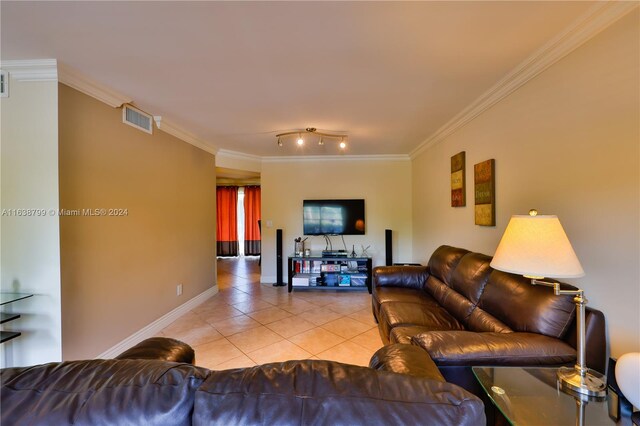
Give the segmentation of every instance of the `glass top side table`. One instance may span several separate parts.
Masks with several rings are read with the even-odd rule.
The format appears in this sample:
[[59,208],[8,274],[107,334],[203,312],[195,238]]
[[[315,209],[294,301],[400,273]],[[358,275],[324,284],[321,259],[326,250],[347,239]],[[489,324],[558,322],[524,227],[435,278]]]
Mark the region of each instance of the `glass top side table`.
[[473,367],[472,371],[485,392],[492,402],[500,411],[511,425],[591,425],[595,426],[610,425],[631,425],[631,419],[622,417],[618,423],[609,418],[607,399],[592,399],[586,402],[558,388],[556,376],[557,368],[485,367]]

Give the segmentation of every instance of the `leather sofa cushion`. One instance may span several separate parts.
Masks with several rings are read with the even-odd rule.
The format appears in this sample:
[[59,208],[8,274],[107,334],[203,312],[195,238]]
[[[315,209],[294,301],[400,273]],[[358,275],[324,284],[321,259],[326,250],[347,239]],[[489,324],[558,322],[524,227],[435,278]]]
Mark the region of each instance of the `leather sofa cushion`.
[[419,347],[409,344],[392,344],[384,346],[375,352],[370,361],[369,367],[381,371],[386,371],[437,380],[442,382],[446,381],[426,351]]
[[450,383],[399,374],[373,370],[369,368],[317,360],[307,360],[268,364],[249,368],[213,372],[197,392],[193,420],[194,425],[308,425],[316,424],[339,425],[403,424],[437,424],[476,425],[485,423],[483,404],[478,398]]
[[[551,288],[543,286],[535,286],[531,284],[531,280],[517,275],[494,270],[490,275],[488,282],[480,299],[478,306],[492,315],[515,331],[537,333],[552,337],[561,338],[566,334],[575,315],[575,304],[571,295],[556,296]],[[574,287],[563,285],[567,288]]]
[[477,304],[487,282],[489,275],[493,269],[490,267],[491,257],[478,253],[474,253],[470,252],[463,256],[454,270],[451,277],[451,288],[465,297],[474,305]]
[[1,424],[32,425],[117,425],[134,424],[157,425],[190,425],[196,389],[203,383],[210,371],[185,364],[180,364],[151,360],[89,360],[47,364],[23,368],[12,368],[0,370],[2,388],[0,403],[2,407]]
[[534,365],[558,365],[576,361],[576,350],[561,340],[533,333],[480,333],[465,331],[431,331],[414,336],[411,342],[426,350],[437,365],[447,366],[464,365],[462,366],[481,365],[521,366]]
[[389,336],[392,328],[401,325],[415,325],[422,326],[430,330],[461,330],[465,328],[450,314],[443,307],[432,307],[417,303],[401,302],[388,302],[381,305],[379,316],[379,324],[382,328],[384,334]]
[[436,249],[429,260],[428,266],[431,275],[435,276],[448,285],[449,285],[452,272],[462,257],[470,251],[464,249],[443,245]]
[[195,354],[193,348],[187,344],[176,339],[161,337],[155,337],[146,339],[117,356],[115,359],[149,359],[162,360],[172,362],[180,362],[193,364],[195,359]]

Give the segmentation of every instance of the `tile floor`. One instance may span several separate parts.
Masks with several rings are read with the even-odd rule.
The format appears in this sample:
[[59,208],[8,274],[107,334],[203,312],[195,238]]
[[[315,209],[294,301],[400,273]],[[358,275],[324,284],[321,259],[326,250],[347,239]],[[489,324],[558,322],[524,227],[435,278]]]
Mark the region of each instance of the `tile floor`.
[[371,310],[370,296],[367,292],[303,291],[288,293],[286,287],[275,287],[259,283],[260,274],[257,258],[250,257],[235,259],[218,259],[218,279],[219,293],[180,318],[163,330],[161,335],[178,339],[190,344],[196,350],[196,364],[211,369],[239,368],[257,364],[295,359],[324,359],[366,366],[371,356],[382,344]]

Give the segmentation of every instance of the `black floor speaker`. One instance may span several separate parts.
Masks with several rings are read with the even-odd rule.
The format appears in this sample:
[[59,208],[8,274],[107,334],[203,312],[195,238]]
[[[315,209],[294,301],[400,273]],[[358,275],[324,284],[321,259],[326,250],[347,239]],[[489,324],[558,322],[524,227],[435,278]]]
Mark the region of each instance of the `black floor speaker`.
[[277,280],[274,286],[284,286],[285,284],[283,281],[283,233],[282,229],[277,229],[276,232],[276,278]]
[[386,228],[385,233],[385,254],[386,266],[390,266],[393,264],[392,247],[392,230]]

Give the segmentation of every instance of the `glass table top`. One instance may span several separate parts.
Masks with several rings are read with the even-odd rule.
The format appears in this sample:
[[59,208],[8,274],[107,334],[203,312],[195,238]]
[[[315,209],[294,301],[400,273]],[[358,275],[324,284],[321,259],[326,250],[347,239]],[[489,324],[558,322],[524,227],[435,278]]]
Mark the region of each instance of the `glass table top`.
[[2,305],[14,302],[20,300],[28,298],[33,296],[33,294],[25,293],[18,293],[0,292],[0,305]]
[[557,368],[486,367],[472,367],[473,372],[485,392],[511,425],[576,425],[580,424],[597,426],[618,424],[627,426],[632,424],[629,418],[623,418],[617,423],[609,417],[607,398],[592,399],[584,404],[583,422],[579,421],[581,408],[579,399],[565,392],[558,387],[556,376]]

